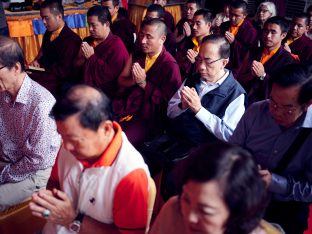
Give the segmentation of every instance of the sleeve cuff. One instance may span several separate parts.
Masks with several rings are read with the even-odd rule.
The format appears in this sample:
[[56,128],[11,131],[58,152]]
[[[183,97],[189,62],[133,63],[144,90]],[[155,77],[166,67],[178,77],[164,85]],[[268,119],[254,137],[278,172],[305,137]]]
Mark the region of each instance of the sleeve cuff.
[[272,173],[272,179],[271,183],[269,187],[269,191],[273,193],[280,194],[286,194],[288,189],[288,182],[286,178],[281,176],[274,173]]

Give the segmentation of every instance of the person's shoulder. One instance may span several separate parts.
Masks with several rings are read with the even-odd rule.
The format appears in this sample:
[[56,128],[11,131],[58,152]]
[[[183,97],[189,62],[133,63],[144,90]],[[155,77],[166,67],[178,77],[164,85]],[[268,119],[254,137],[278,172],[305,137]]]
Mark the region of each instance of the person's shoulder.
[[80,42],[82,41],[80,37],[74,32],[65,24],[61,32],[60,36],[65,37],[67,41],[68,38],[71,38],[73,40],[75,40],[70,42],[80,41]]

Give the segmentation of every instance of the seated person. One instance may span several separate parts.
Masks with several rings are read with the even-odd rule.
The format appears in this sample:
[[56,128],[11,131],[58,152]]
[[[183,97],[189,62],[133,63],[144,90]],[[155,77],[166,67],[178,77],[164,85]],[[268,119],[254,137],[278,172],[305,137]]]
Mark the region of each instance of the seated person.
[[[119,37],[123,42],[127,49],[129,54],[133,52],[135,43],[136,29],[135,25],[128,19],[127,15],[120,13],[122,12],[122,8],[119,7],[120,1],[118,0],[101,0],[101,5],[108,8],[112,18],[110,28],[113,34]],[[124,8],[123,10],[126,11]]]
[[[227,141],[232,134],[245,110],[246,100],[246,94],[244,90],[234,78],[231,72],[224,68],[227,64],[230,54],[230,46],[227,40],[222,35],[209,35],[203,39],[202,45],[196,63],[198,72],[187,78],[176,93],[170,100],[168,106],[167,114],[170,119],[166,134],[161,137],[163,143],[157,138],[152,141],[148,144],[144,144],[141,150],[144,158],[149,167],[152,176],[156,175],[161,169],[164,169],[163,178],[162,188],[167,188],[162,190],[167,192],[163,195],[164,199],[168,194],[172,195],[176,193],[175,189],[175,185],[170,182],[171,165],[176,161],[186,156],[192,148],[204,143],[216,141],[219,139]],[[155,146],[156,150],[152,150]],[[160,143],[158,148],[158,142]],[[169,185],[166,185],[167,181]]]
[[264,100],[253,104],[246,112],[238,124],[238,125],[229,141],[251,151],[259,167],[260,173],[267,186],[272,198],[265,216],[267,221],[278,223],[284,228],[286,233],[303,233],[307,226],[307,221],[309,213],[309,204],[312,200],[312,153],[311,149],[312,139],[312,109],[310,105],[312,104],[312,82],[311,73],[307,73],[299,64],[293,64],[284,67],[282,71],[271,77],[271,88],[270,99]]
[[292,20],[288,34],[285,40],[284,47],[285,49],[294,55],[298,58],[300,62],[304,63],[310,60],[312,60],[312,40],[306,35],[309,29],[309,17],[310,16],[305,13],[302,13],[295,15]]
[[0,212],[21,202],[30,197],[32,193],[46,187],[47,182],[58,151],[60,146],[60,136],[57,134],[55,121],[50,116],[50,112],[55,102],[55,98],[44,88],[29,78],[25,72],[24,57],[23,52],[19,45],[13,40],[1,35],[0,43],[0,124]]
[[256,14],[252,22],[253,25],[257,31],[258,42],[258,46],[259,48],[262,44],[262,36],[263,32],[264,24],[268,18],[276,16],[276,8],[273,2],[268,2],[270,1],[266,2],[263,2],[258,6]]
[[58,95],[63,85],[67,83],[75,83],[79,81],[74,78],[71,72],[73,71],[73,62],[79,51],[81,43],[80,37],[71,30],[64,22],[64,9],[60,2],[56,1],[49,0],[42,2],[40,9],[40,13],[43,23],[46,28],[46,32],[45,32],[40,50],[36,58],[30,65],[32,66],[44,68],[46,71],[34,71],[30,74],[31,78],[47,88],[50,92],[56,96]]
[[311,40],[312,38],[312,5],[310,5],[307,9],[307,13],[309,16],[309,29],[307,33],[307,35]]
[[196,64],[198,72],[187,78],[176,93],[169,101],[167,114],[171,121],[170,128],[176,136],[194,144],[195,145],[213,140],[219,139],[227,141],[232,134],[245,110],[246,98],[246,93],[239,83],[235,80],[231,72],[225,68],[228,62],[230,54],[230,46],[223,36],[217,35],[209,35],[202,40],[202,45],[200,49],[199,54],[196,59]]
[[35,216],[47,218],[47,222],[42,233],[90,233],[95,234],[99,233],[144,234],[147,221],[148,187],[149,172],[141,156],[129,142],[118,123],[113,121],[110,102],[107,96],[100,91],[88,86],[80,85],[71,88],[53,107],[52,113],[56,121],[58,132],[62,135],[63,143],[52,171],[47,188],[49,190],[41,190],[37,193],[33,194],[30,208]]
[[[145,19],[152,18],[157,18],[163,20],[164,20],[164,18],[165,12],[163,7],[157,4],[150,4],[152,5],[148,6],[145,17]],[[175,57],[176,53],[176,41],[175,36],[169,28],[167,26],[167,33],[166,40],[164,43],[164,45],[167,51],[174,57]]]
[[176,38],[176,42],[177,44],[181,42],[186,38],[190,37],[192,32],[191,27],[192,27],[194,14],[196,11],[202,8],[201,5],[201,0],[187,0],[185,7],[185,17],[184,17],[180,20],[178,22],[174,31],[175,36]]
[[150,234],[191,234],[195,233],[208,234],[242,233],[249,234],[280,234],[280,232],[268,223],[261,220],[266,206],[267,195],[264,182],[262,181],[258,171],[257,166],[248,152],[240,148],[221,142],[213,144],[203,145],[192,152],[184,164],[185,168],[181,175],[182,183],[179,195],[171,198],[163,207],[151,229]]
[[283,48],[282,44],[282,40],[286,37],[288,29],[288,25],[287,21],[282,17],[276,16],[268,19],[265,23],[263,33],[263,47],[252,49],[241,67],[241,69],[237,75],[237,79],[242,85],[248,93],[250,103],[268,98],[268,86],[271,75],[278,70],[289,64],[296,63],[295,59],[291,55],[290,53]]
[[129,58],[126,65],[119,78],[119,96],[114,100],[113,105],[115,117],[121,124],[131,143],[136,146],[151,137],[163,130],[166,120],[166,111],[169,100],[181,84],[181,78],[178,66],[175,60],[165,49],[163,45],[166,39],[166,25],[159,19],[149,19],[142,22],[138,39],[141,46],[141,48],[133,53]]
[[198,54],[202,41],[204,37],[210,34],[210,30],[213,18],[212,14],[209,10],[205,9],[200,9],[194,13],[192,29],[192,37],[189,37],[184,40],[178,45],[176,58],[180,68],[181,74],[183,79],[195,72],[195,59]]
[[212,29],[214,33],[215,33],[219,32],[221,24],[230,20],[229,18],[230,16],[230,1],[226,0],[224,3],[223,8],[223,12],[217,14],[214,19],[212,23]]
[[[173,17],[171,13],[167,11],[165,11],[164,21],[167,27],[168,28],[169,28],[171,32],[173,32],[175,28],[174,18]],[[165,8],[166,4],[169,3],[169,0],[153,0],[153,1],[154,4],[158,4],[164,8]]]
[[89,27],[90,36],[84,39],[84,41],[81,46],[80,52],[76,59],[75,64],[77,66],[82,66],[83,72],[83,80],[85,84],[99,88],[109,96],[109,98],[113,98],[117,91],[117,80],[129,56],[127,50],[119,37],[112,34],[110,29],[111,21],[111,16],[107,8],[108,7],[94,6],[87,11],[87,19]]
[[221,24],[220,29],[220,33],[225,36],[231,45],[231,54],[228,66],[227,66],[233,73],[235,78],[243,60],[244,60],[250,49],[257,46],[257,32],[248,19],[246,19],[247,15],[248,6],[246,2],[242,0],[238,0],[236,1],[232,1],[230,7],[230,21],[225,22]]

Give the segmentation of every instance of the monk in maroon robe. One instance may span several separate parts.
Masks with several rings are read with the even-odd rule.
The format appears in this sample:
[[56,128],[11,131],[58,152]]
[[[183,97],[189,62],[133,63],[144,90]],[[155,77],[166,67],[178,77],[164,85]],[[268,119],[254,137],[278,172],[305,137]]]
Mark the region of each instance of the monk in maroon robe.
[[74,83],[78,82],[74,78],[72,73],[73,69],[73,61],[79,51],[81,43],[80,37],[71,30],[65,23],[63,19],[64,17],[64,11],[63,6],[59,3],[46,1],[41,5],[40,14],[47,30],[44,35],[42,45],[38,55],[30,65],[38,68],[42,68],[46,71],[29,70],[30,77],[49,90],[54,96],[58,96],[61,91],[62,86],[67,83]]
[[287,65],[295,63],[297,62],[290,53],[283,48],[282,41],[286,36],[288,29],[288,23],[283,17],[271,17],[265,23],[263,33],[263,39],[264,47],[252,49],[242,65],[237,76],[237,79],[245,89],[247,91],[249,99],[249,104],[268,98],[269,90],[269,81],[272,74]]
[[300,13],[295,16],[292,20],[291,26],[284,44],[284,48],[291,53],[299,58],[300,62],[304,63],[311,60],[312,58],[312,41],[309,37],[305,36],[309,29],[309,16],[305,13]]
[[76,66],[83,66],[83,80],[85,84],[101,89],[108,97],[113,98],[117,90],[117,80],[129,56],[127,51],[121,39],[110,32],[110,27],[111,15],[106,7],[94,6],[87,11],[87,19],[91,36],[85,38],[82,44],[80,53],[76,60]]
[[159,19],[149,19],[142,22],[138,40],[140,40],[141,49],[133,53],[130,57],[122,73],[119,78],[119,96],[113,102],[113,108],[116,120],[120,122],[129,140],[136,146],[158,133],[161,133],[165,126],[166,120],[166,113],[168,102],[173,95],[177,90],[181,84],[181,78],[178,66],[175,60],[164,48],[163,44],[166,38],[165,34],[166,28],[164,22]]
[[[150,18],[158,18],[162,20],[164,20],[165,15],[165,11],[164,9],[161,5],[157,4],[151,4],[147,9],[145,17],[145,19]],[[176,39],[174,34],[167,26],[167,31],[166,40],[164,44],[165,47],[168,52],[174,57],[176,56]]]
[[231,2],[230,7],[230,21],[225,22],[221,24],[220,29],[221,34],[225,36],[228,40],[231,45],[231,53],[229,62],[227,68],[232,70],[234,77],[236,77],[239,68],[241,64],[245,58],[250,49],[257,46],[257,30],[253,27],[251,23],[247,18],[247,3],[242,0],[239,0]]
[[[164,21],[167,27],[173,32],[175,28],[174,18],[173,17],[171,13],[167,11],[165,11],[164,17]],[[157,4],[163,7],[164,9],[165,7],[169,1],[170,0],[153,0],[153,3],[156,4]]]
[[128,19],[128,14],[126,9],[124,8],[119,7],[120,1],[118,0],[102,0],[101,3],[102,6],[107,7],[111,15],[112,19],[112,23],[110,28],[114,35],[120,37],[127,49],[129,54],[133,52],[134,48],[134,44],[135,40],[134,39],[136,32],[136,28],[134,24]]
[[183,79],[195,72],[195,59],[199,51],[202,39],[206,36],[210,34],[210,29],[212,25],[213,18],[212,14],[209,10],[205,9],[201,9],[196,11],[194,15],[193,22],[192,31],[192,37],[188,37],[179,44],[177,48],[177,53],[176,57],[181,73]]

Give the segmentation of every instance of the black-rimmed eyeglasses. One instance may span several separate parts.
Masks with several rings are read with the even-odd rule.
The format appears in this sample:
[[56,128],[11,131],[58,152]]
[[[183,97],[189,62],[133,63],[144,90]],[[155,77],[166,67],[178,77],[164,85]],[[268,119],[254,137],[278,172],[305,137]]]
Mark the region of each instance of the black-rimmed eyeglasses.
[[206,64],[204,65],[209,65],[214,63],[224,58],[221,58],[211,61],[208,59],[207,58],[203,59],[202,59],[198,57],[197,58],[196,56],[195,61],[197,64],[201,64],[203,62]]

